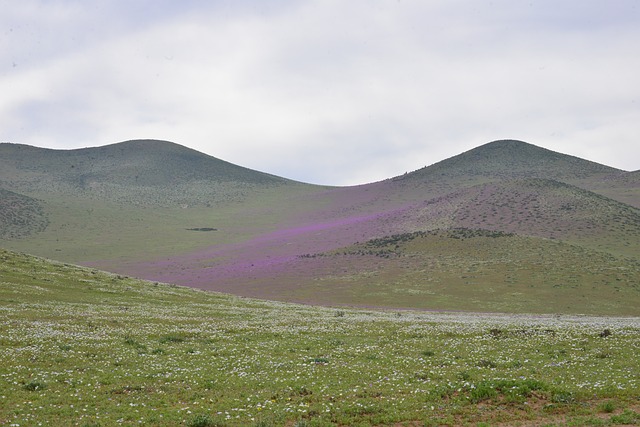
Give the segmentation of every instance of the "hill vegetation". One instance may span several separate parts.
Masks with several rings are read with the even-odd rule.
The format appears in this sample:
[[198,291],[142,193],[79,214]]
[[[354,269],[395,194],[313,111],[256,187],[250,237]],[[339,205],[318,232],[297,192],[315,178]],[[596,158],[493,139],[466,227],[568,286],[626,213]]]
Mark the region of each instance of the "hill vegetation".
[[45,230],[48,224],[48,219],[41,202],[33,198],[16,193],[0,188],[0,239],[17,239],[26,237],[34,233],[40,232]]
[[523,180],[510,180],[478,185],[460,193],[449,195],[458,207],[451,217],[456,227],[480,228],[568,241],[601,247],[607,245],[609,249],[622,251],[630,255],[640,254],[640,210],[589,191],[554,180],[536,178]]
[[[13,144],[0,144],[0,186],[8,192],[0,209],[4,220],[1,244],[7,248],[141,278],[255,297],[333,305],[513,312],[615,314],[638,315],[640,270],[640,189],[637,172],[626,172],[514,140],[495,141],[417,171],[383,181],[354,187],[327,187],[305,184],[246,169],[169,142],[146,140],[130,141],[103,147],[64,151],[48,150]],[[397,246],[387,257],[369,253],[371,242],[392,240],[396,236],[418,236]],[[11,226],[9,208],[22,210],[21,223]],[[449,236],[462,228],[475,237],[458,240]]]
[[598,183],[594,183],[592,186],[592,190],[608,197],[630,205],[640,209],[640,171],[636,171],[634,172],[628,172],[617,174],[607,177]]
[[497,231],[464,228],[400,234],[376,239],[327,252],[302,255],[281,265],[265,266],[263,275],[242,274],[225,276],[225,291],[271,299],[281,298],[285,294],[288,300],[310,304],[342,304],[356,306],[458,310],[482,312],[537,313],[563,313],[635,316],[638,312],[637,304],[640,291],[640,262],[636,259],[613,255],[581,246],[548,239],[529,237]]
[[491,142],[412,173],[406,178],[417,179],[440,176],[458,178],[481,177],[487,179],[543,178],[571,182],[607,176],[621,172],[620,170],[575,157],[559,153],[517,140],[501,140]]
[[[5,425],[108,426],[129,425],[158,426],[371,426],[596,425],[633,425],[640,422],[637,345],[640,335],[637,319],[554,316],[517,316],[340,309],[294,305],[248,299],[151,282],[0,250],[0,403],[0,423]],[[447,234],[420,234],[368,242],[361,249],[382,251],[399,243],[409,246],[429,237],[460,242],[482,238],[498,240],[515,237],[491,232],[452,231]]]
[[0,144],[0,181],[7,188],[26,193],[44,194],[53,193],[84,198],[116,201],[136,205],[159,206],[194,205],[209,205],[243,200],[256,188],[262,188],[293,184],[293,181],[241,167],[178,145],[164,141],[148,140],[135,140],[101,147],[72,150],[51,150],[16,144]]

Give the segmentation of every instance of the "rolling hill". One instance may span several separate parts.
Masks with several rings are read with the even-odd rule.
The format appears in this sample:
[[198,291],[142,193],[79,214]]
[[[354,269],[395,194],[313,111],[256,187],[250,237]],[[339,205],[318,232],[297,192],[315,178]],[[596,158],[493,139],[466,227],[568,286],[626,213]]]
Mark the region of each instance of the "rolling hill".
[[436,177],[460,178],[464,180],[474,177],[489,179],[542,178],[574,182],[582,180],[608,176],[622,171],[613,168],[572,156],[559,153],[517,140],[501,140],[491,142],[409,174],[407,178],[423,180]]
[[[469,310],[639,314],[635,308],[640,305],[640,220],[638,175],[513,140],[495,141],[414,172],[375,183],[351,187],[327,187],[305,184],[246,169],[169,142],[144,140],[80,150],[58,151],[12,144],[0,144],[0,185],[31,212],[40,212],[26,234],[2,235],[1,245],[11,249],[154,280],[271,299],[314,303]],[[381,256],[369,248],[370,243],[401,235],[416,237],[397,243],[397,253]],[[475,237],[458,241],[447,233],[458,229]]]
[[52,150],[17,144],[0,144],[0,182],[3,187],[19,193],[38,194],[51,193],[84,198],[97,199],[151,206],[170,206],[178,204],[199,205],[242,200],[252,189],[294,184],[293,181],[241,167],[170,142],[153,140],[136,140],[123,142],[102,147],[71,150]]

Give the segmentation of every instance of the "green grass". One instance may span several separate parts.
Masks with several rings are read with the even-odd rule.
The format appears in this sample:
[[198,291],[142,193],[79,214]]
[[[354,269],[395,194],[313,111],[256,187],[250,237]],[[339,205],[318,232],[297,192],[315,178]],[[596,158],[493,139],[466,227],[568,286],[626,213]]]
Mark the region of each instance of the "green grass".
[[[288,185],[285,190],[274,188],[246,190],[252,196],[240,203],[223,201],[210,207],[200,206],[150,207],[127,203],[116,203],[112,201],[60,195],[52,197],[40,193],[35,196],[43,199],[50,222],[45,230],[27,239],[2,240],[3,247],[18,251],[76,264],[99,262],[102,268],[113,271],[124,263],[164,258],[194,251],[213,245],[240,241],[260,232],[274,228],[288,220],[289,216],[297,214],[300,209],[308,207],[311,203],[299,207],[293,206],[285,212],[279,209],[289,197],[316,191],[313,187],[301,185]],[[209,233],[193,232],[189,228],[217,228]]]
[[[330,252],[303,257],[270,283],[273,287],[265,287],[265,294],[272,289],[287,289],[280,294],[271,294],[271,298],[313,303],[365,306],[494,312],[562,313],[604,315],[637,315],[640,302],[640,260],[620,257],[557,241],[476,230],[459,229],[439,231],[408,233],[370,241]],[[292,283],[288,288],[282,283]]]
[[637,318],[608,318],[483,315],[452,313],[384,312],[302,306],[240,298],[128,278],[4,251],[0,257],[0,424],[13,425],[107,426],[126,425],[171,426],[223,426],[466,425],[471,426],[536,422],[540,425],[611,425],[640,422],[637,345],[640,339],[640,325]]

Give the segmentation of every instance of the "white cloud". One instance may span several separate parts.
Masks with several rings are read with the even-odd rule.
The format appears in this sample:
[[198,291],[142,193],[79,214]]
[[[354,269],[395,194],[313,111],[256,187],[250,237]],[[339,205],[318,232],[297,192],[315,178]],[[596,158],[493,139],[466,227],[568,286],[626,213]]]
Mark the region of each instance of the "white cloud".
[[136,7],[124,2],[22,2],[0,21],[5,34],[0,53],[8,61],[0,65],[0,139],[45,146],[70,148],[144,137],[168,139],[245,166],[296,179],[326,184],[353,184],[382,179],[427,165],[494,139],[517,138],[552,149],[627,169],[638,169],[640,122],[638,118],[640,59],[635,52],[640,35],[640,13],[634,2],[466,2],[401,2],[386,1],[231,2],[142,3]]

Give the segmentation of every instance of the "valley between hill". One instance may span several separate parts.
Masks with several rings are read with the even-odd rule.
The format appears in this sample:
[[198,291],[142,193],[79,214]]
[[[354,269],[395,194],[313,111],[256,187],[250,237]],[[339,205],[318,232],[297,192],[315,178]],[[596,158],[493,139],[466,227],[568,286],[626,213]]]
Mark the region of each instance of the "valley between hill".
[[471,311],[640,315],[640,189],[637,172],[626,172],[514,140],[496,141],[416,171],[383,181],[354,187],[327,187],[301,183],[243,168],[166,141],[129,141],[99,148],[59,151],[14,144],[0,144],[1,243],[2,247],[137,277],[254,297],[319,304]]

